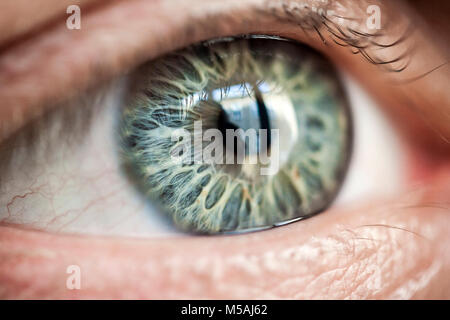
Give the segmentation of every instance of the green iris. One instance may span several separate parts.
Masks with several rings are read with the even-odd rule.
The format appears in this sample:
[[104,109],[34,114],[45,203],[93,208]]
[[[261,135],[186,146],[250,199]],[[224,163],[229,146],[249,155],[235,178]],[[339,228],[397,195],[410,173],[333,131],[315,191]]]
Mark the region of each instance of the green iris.
[[[121,115],[120,126],[123,163],[137,189],[162,211],[179,228],[184,231],[210,234],[267,228],[316,214],[330,205],[342,183],[350,156],[351,138],[351,120],[346,98],[332,64],[312,49],[290,41],[260,37],[243,38],[202,43],[168,55],[143,65],[132,76],[128,101]],[[197,136],[196,123],[201,123],[202,133],[210,128],[222,134],[222,142]],[[209,160],[195,148],[195,141],[200,141],[201,150],[206,151],[214,143],[217,148],[209,154]],[[192,140],[174,139],[174,133],[181,129],[191,134]],[[233,136],[226,135],[231,129],[238,133]],[[256,139],[251,139],[249,132],[255,132]],[[237,150],[243,147],[241,155]]]

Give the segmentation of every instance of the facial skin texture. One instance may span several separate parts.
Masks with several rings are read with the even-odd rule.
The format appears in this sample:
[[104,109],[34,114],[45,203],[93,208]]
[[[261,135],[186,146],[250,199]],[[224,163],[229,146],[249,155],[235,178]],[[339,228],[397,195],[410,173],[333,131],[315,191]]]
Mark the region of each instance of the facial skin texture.
[[[270,3],[261,0],[235,1],[115,1],[82,9],[82,29],[77,31],[66,30],[63,1],[46,0],[49,7],[37,13],[15,1],[0,12],[0,22],[5,16],[17,15],[27,22],[18,26],[1,24],[0,53],[0,141],[17,131],[28,121],[63,100],[74,96],[101,81],[120,74],[155,56],[206,39],[242,33],[272,34],[296,39],[323,51],[332,61],[351,72],[381,103],[399,130],[408,149],[409,187],[395,197],[344,209],[330,209],[311,219],[272,230],[237,236],[203,237],[140,240],[63,235],[27,230],[18,226],[0,225],[0,298],[283,298],[323,298],[327,299],[396,298],[450,298],[450,164],[450,112],[448,51],[441,43],[441,36],[406,4],[381,1],[382,13],[390,23],[381,42],[398,39],[412,20],[417,28],[401,45],[386,49],[382,54],[392,59],[414,44],[409,67],[400,73],[388,72],[330,41],[325,46],[318,36],[307,36],[289,19],[282,20],[263,14],[253,18],[258,10],[266,10]],[[67,290],[66,285],[68,265],[80,265],[82,275],[81,290]],[[54,5],[57,1],[62,8],[59,20]],[[414,81],[409,81],[439,66],[435,71]],[[341,1],[360,13],[354,2]]]

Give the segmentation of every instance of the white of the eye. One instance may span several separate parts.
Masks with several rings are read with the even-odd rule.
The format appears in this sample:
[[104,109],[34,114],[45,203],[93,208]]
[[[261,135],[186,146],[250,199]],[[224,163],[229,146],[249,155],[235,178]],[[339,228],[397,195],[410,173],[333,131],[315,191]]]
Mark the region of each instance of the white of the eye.
[[334,205],[352,204],[359,201],[366,201],[372,199],[391,195],[403,186],[405,179],[405,172],[404,168],[406,151],[394,126],[383,113],[380,107],[357,82],[348,74],[341,72],[342,77],[350,102],[354,126],[354,137],[353,152],[345,181]]
[[[51,232],[100,235],[139,236],[150,236],[173,232],[171,224],[165,222],[155,209],[133,189],[120,168],[117,153],[116,127],[114,123],[123,101],[124,82],[116,81],[106,93],[84,98],[93,110],[91,127],[83,136],[82,140],[74,140],[71,135],[79,136],[81,133],[64,134],[64,126],[70,126],[85,120],[86,116],[65,120],[59,116],[55,116],[49,125],[41,128],[40,137],[35,143],[35,148],[25,148],[18,145],[11,162],[11,169],[1,174],[8,183],[0,185],[0,222],[21,225]],[[72,107],[84,108],[82,100]],[[52,145],[51,152],[46,152],[48,145]]]

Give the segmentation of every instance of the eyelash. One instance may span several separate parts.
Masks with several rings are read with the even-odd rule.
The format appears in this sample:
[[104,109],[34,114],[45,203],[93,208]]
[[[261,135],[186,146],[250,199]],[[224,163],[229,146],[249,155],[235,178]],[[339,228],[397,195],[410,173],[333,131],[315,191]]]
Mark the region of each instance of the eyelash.
[[[304,5],[302,10],[309,10],[306,17],[301,12],[300,7],[289,7],[287,0],[282,0],[278,7],[272,7],[271,14],[276,17],[281,22],[289,22],[299,26],[304,33],[308,34],[312,31],[318,36],[325,45],[327,44],[323,31],[327,32],[331,40],[336,44],[343,47],[348,47],[354,55],[360,54],[365,60],[374,65],[378,66],[387,72],[401,72],[406,69],[410,62],[410,56],[408,53],[411,48],[407,48],[395,57],[388,60],[381,58],[381,54],[377,55],[369,52],[373,50],[381,53],[381,50],[392,48],[405,42],[415,29],[412,23],[408,24],[403,33],[396,39],[390,43],[386,44],[379,43],[375,40],[385,35],[378,31],[373,33],[369,33],[356,30],[348,26],[340,26],[338,22],[332,20],[326,15],[327,10],[321,9],[317,12],[314,12],[315,8]],[[356,21],[356,18],[333,15],[333,17],[348,21]]]

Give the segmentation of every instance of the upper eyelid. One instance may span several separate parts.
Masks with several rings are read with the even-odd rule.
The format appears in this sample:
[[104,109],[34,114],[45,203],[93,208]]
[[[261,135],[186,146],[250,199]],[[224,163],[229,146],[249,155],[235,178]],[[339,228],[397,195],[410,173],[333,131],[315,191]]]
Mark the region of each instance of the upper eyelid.
[[[139,6],[139,1],[130,1],[126,3],[119,3],[104,10],[94,11],[92,15],[85,15],[83,22],[85,28],[93,27],[83,34],[84,38],[76,34],[72,34],[61,25],[55,29],[50,31],[50,36],[59,38],[59,43],[46,39],[47,35],[43,35],[7,52],[0,60],[0,96],[5,106],[0,111],[0,120],[2,124],[0,134],[0,141],[15,129],[14,124],[22,124],[33,115],[43,112],[56,100],[64,100],[58,94],[65,93],[68,98],[101,80],[105,80],[124,71],[128,67],[132,67],[165,51],[175,49],[166,43],[164,48],[155,48],[156,44],[162,45],[161,39],[156,39],[153,44],[153,51],[148,49],[149,41],[140,48],[134,47],[139,52],[124,54],[120,57],[97,56],[92,52],[95,48],[94,37],[90,35],[100,32],[100,37],[106,35],[101,31],[111,31],[122,36],[122,41],[126,41],[124,31],[116,24],[107,24],[108,20],[107,16],[108,12],[125,18],[127,14],[138,21],[145,18],[145,13],[152,13],[152,4],[147,3],[140,8],[142,12],[135,12],[133,5]],[[165,30],[166,33],[178,47],[190,44],[195,39],[219,37],[234,30],[222,30],[229,26],[244,33],[250,21],[241,21],[241,26],[236,26],[236,18],[228,13],[205,11],[205,17],[193,17],[188,14],[184,16],[185,21],[175,27],[179,33]],[[252,11],[252,7],[239,9],[244,13],[248,10],[259,13],[260,17],[268,16],[274,17],[270,4],[275,3],[271,1],[261,1],[265,6],[256,11]],[[210,30],[208,35],[203,34],[205,25],[214,21],[218,21],[218,16],[223,19],[214,25],[214,30]],[[143,33],[148,35],[150,25],[157,29],[157,24],[141,21],[140,27],[147,28]],[[258,25],[253,24],[248,32],[260,32],[261,24],[260,20],[256,19]],[[72,70],[75,74],[72,79],[60,71],[67,72],[67,65],[72,65]],[[101,50],[108,51],[111,47],[111,43],[103,42]],[[47,58],[49,63],[40,65],[39,59]],[[87,61],[79,57],[86,54],[91,55]],[[5,118],[10,120],[15,117],[15,122],[9,121],[5,123]],[[78,41],[83,47],[75,47]],[[33,68],[37,69],[35,73],[29,71]],[[56,94],[53,86],[60,91]],[[175,13],[166,11],[166,15]],[[147,44],[147,53],[143,48]],[[100,31],[96,31],[95,27],[99,27]],[[71,58],[70,62],[64,54]],[[107,64],[106,59],[111,59]],[[189,22],[195,20],[195,24]],[[30,52],[32,48],[36,52]],[[37,88],[41,82],[41,88]],[[136,30],[129,30],[130,33]]]

